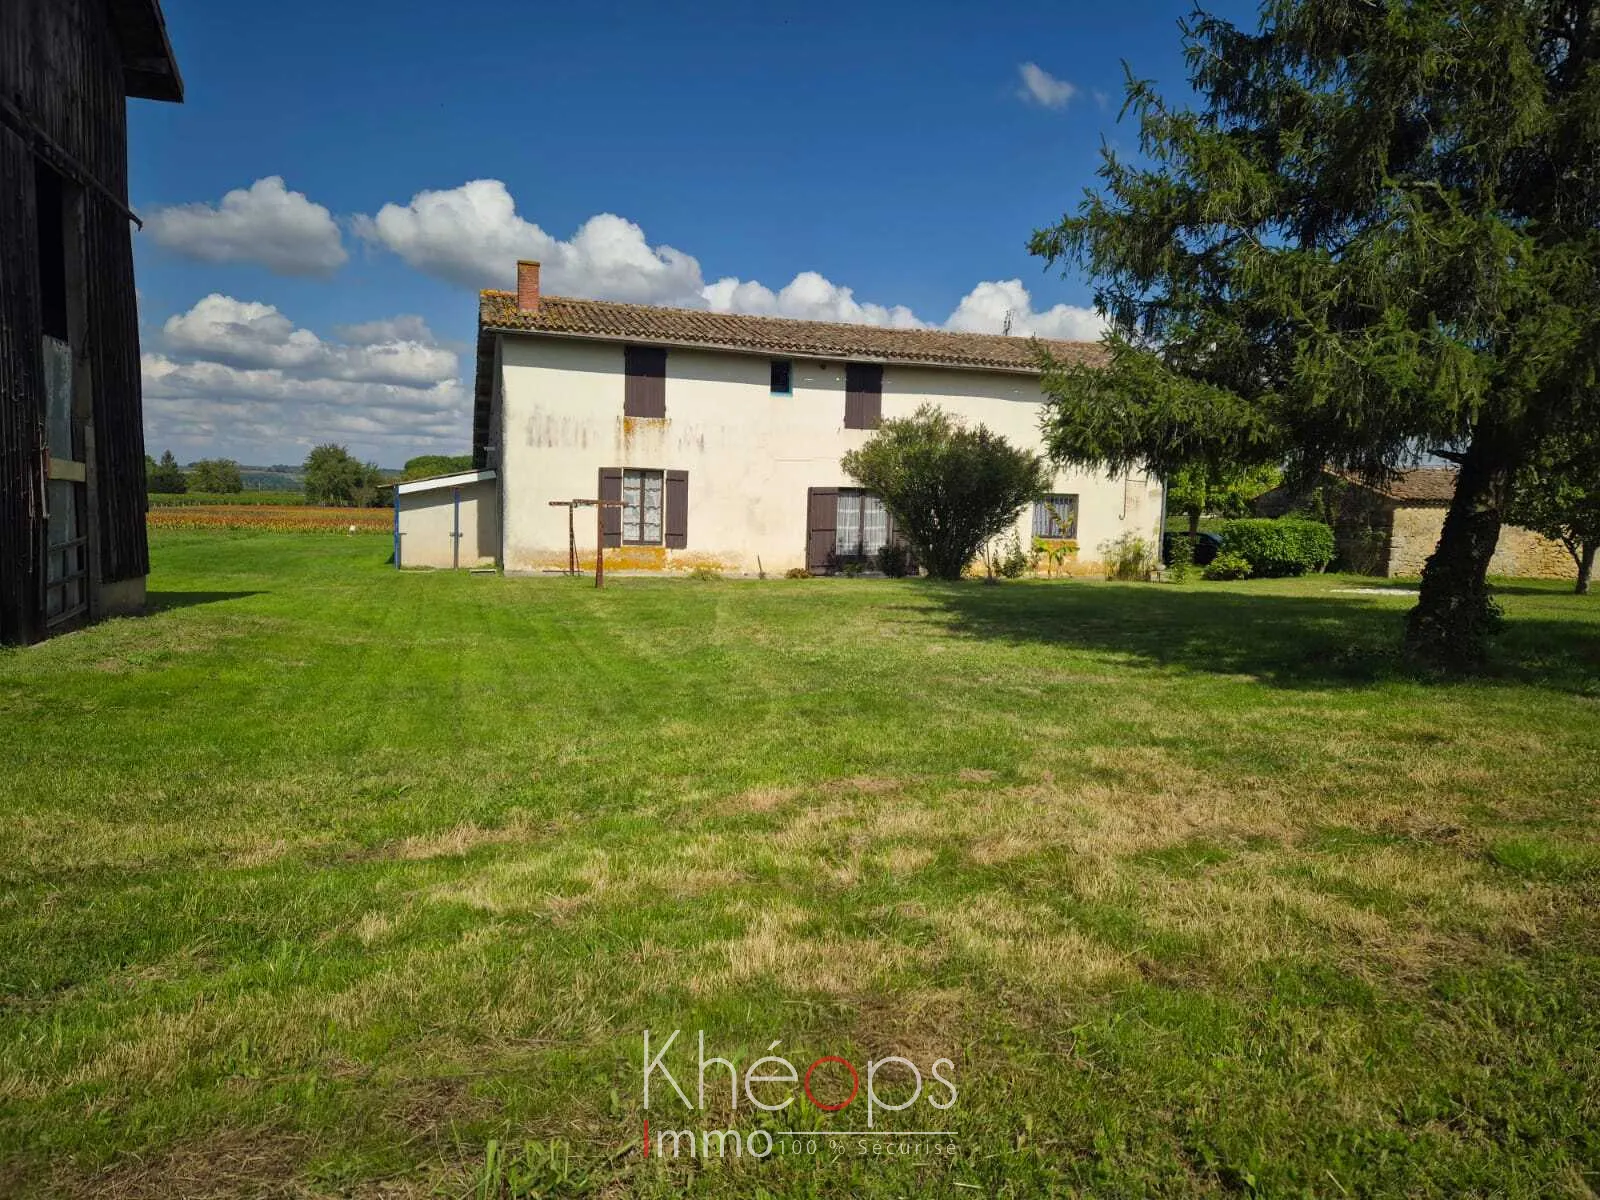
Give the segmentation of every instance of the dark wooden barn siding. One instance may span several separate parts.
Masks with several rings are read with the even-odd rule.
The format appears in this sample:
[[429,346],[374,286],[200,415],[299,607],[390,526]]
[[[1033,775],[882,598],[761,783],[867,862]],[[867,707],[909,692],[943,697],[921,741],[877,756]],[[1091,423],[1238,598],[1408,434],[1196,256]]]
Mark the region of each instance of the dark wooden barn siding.
[[[93,379],[101,573],[107,583],[142,576],[149,570],[144,521],[144,453],[130,221],[92,185],[82,186],[88,353]],[[0,93],[125,205],[127,196],[126,107],[120,54],[104,0],[5,0],[0,5]],[[27,477],[40,471],[42,404],[36,295],[36,249],[30,241],[34,154],[19,133],[0,123],[0,312],[0,544],[5,596],[38,583],[14,577],[13,564],[25,561],[32,532],[23,522],[30,504]],[[71,180],[75,171],[56,165]]]
[[42,587],[43,557],[37,516],[43,503],[43,414],[39,398],[43,392],[36,272],[32,242],[21,233],[33,227],[34,194],[30,156],[21,140],[0,128],[0,642],[30,641],[35,634],[34,620]]

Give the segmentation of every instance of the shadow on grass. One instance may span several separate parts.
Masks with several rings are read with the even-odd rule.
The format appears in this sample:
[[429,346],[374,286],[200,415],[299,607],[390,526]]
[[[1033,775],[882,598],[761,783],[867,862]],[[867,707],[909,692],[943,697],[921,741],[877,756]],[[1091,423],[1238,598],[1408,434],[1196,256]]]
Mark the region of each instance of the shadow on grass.
[[[1042,643],[1131,656],[1156,666],[1254,677],[1274,685],[1295,688],[1361,686],[1390,681],[1437,682],[1461,678],[1423,671],[1405,662],[1399,651],[1407,610],[1384,602],[1383,596],[1309,596],[1168,588],[1157,584],[1118,586],[937,584],[924,585],[955,635],[1024,643]],[[1489,682],[1530,685],[1600,697],[1600,623],[1532,615],[1512,617],[1495,641],[1490,667],[1472,678]],[[927,609],[894,605],[892,611],[927,618]]]
[[144,613],[148,614],[205,604],[216,603],[264,594],[261,590],[242,591],[151,591],[146,594]]

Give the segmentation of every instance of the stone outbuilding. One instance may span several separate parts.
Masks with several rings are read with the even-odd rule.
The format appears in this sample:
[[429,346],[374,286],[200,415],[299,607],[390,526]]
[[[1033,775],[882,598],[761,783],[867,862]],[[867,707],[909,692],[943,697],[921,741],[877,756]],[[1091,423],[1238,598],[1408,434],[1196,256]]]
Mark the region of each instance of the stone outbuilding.
[[[1379,484],[1341,473],[1326,472],[1314,495],[1294,494],[1280,486],[1257,499],[1255,508],[1262,516],[1278,516],[1290,511],[1319,511],[1334,527],[1337,551],[1336,565],[1342,569],[1369,575],[1411,577],[1420,575],[1426,561],[1437,546],[1448,507],[1453,497],[1458,473],[1454,467],[1421,467],[1397,472]],[[1578,568],[1563,544],[1518,526],[1504,525],[1488,571],[1491,575],[1575,579]]]

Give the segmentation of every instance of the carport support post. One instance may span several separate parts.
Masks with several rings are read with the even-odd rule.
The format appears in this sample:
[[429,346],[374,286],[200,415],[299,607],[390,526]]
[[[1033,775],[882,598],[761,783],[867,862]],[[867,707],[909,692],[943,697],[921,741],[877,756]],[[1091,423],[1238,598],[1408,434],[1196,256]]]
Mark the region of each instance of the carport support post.
[[460,527],[460,487],[452,488],[453,494],[453,522],[452,543],[452,569],[459,569],[459,549],[461,536]]

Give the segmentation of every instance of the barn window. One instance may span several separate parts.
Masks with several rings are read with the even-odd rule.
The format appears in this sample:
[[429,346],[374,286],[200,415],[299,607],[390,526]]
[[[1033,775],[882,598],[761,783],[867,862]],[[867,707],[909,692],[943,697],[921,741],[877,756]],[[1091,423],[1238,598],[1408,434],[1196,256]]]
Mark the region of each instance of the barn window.
[[770,365],[770,390],[773,395],[792,395],[792,363],[788,360],[773,360]]
[[1032,531],[1034,537],[1049,539],[1071,539],[1077,537],[1078,499],[1077,494],[1052,494],[1040,498],[1034,502]]
[[34,172],[37,227],[37,259],[41,324],[44,335],[65,342],[69,339],[67,244],[65,201],[66,186],[62,177],[43,163],[36,163]]
[[622,542],[626,545],[661,545],[663,541],[663,515],[664,473],[659,470],[645,470],[625,469],[622,473]]
[[879,497],[857,489],[839,489],[837,499],[834,553],[840,559],[873,558],[889,541],[889,517]]

